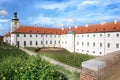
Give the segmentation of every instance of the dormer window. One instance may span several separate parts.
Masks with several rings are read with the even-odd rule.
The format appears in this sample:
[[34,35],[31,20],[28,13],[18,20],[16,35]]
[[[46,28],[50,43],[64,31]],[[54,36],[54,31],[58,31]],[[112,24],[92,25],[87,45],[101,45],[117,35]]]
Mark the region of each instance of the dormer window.
[[31,30],[28,32],[33,32]]
[[96,31],[98,30],[97,28]]
[[116,30],[116,27],[114,27],[114,30]]

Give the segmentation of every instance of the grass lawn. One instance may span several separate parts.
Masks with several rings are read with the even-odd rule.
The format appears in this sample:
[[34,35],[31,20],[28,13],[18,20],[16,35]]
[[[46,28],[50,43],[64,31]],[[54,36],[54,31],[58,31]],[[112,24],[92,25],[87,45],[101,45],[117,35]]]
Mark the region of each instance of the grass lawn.
[[41,60],[40,56],[30,56],[24,52],[19,49],[12,46],[10,46],[5,44],[5,46],[1,41],[0,44],[0,80],[68,80],[66,76],[62,73],[55,69],[55,67],[51,64],[45,61]]
[[[72,66],[77,68],[81,68],[81,64],[82,62],[90,59],[95,58],[95,56],[87,55],[83,54],[71,53],[64,49],[60,49],[62,50],[41,50],[36,53],[40,53],[38,54],[42,55],[52,58],[61,62]],[[31,47],[27,47],[27,49],[34,51],[35,51],[36,48]]]

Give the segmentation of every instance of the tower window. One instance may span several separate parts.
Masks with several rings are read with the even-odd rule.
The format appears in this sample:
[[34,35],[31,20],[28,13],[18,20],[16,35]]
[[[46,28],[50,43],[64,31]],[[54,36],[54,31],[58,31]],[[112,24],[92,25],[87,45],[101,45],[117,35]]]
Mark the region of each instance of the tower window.
[[17,22],[15,22],[15,25],[17,25]]
[[79,42],[77,42],[77,45],[79,45]]

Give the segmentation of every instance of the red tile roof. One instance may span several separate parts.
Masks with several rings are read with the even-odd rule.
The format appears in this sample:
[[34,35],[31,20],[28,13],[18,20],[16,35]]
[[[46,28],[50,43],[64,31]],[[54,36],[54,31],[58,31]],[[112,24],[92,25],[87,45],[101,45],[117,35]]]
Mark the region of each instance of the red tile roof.
[[35,33],[40,34],[61,34],[61,29],[55,28],[48,28],[38,27],[26,26],[22,26],[15,31],[12,33],[28,33],[37,34]]
[[9,32],[4,36],[8,36],[6,37],[11,36],[11,33]]
[[103,25],[99,24],[88,25],[88,27],[82,26],[78,26],[77,28],[73,27],[71,29],[67,28],[65,28],[62,30],[63,29],[53,28],[46,28],[40,27],[26,26],[22,26],[15,31],[14,33],[30,33],[37,34],[35,33],[40,34],[65,34],[70,30],[71,30],[77,34],[84,33],[90,33],[105,32],[115,32],[113,31],[117,32],[115,31],[120,31],[120,22],[117,22],[117,24],[113,23],[115,22],[110,22],[108,23],[104,23]]
[[[116,22],[118,23],[116,25],[114,22],[111,22],[107,23],[102,24],[104,25],[98,24],[88,25],[88,27],[82,26],[78,26],[77,28],[73,27],[75,28],[71,28],[71,30],[77,34],[86,33],[92,33],[105,32],[115,32],[120,31],[120,22]],[[67,28],[63,30],[62,33],[63,34],[67,33],[70,29],[68,28]]]

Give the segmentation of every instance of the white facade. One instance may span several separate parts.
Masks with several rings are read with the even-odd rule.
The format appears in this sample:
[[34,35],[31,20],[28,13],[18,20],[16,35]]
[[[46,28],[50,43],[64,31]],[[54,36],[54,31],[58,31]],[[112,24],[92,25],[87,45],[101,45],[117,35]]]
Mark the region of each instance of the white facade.
[[[113,23],[111,28],[109,28],[113,30],[110,31],[107,31],[103,28],[102,31],[98,32],[97,31],[91,32],[89,32],[91,30],[88,30],[89,28],[87,25],[88,29],[86,28],[85,28],[88,32],[81,33],[75,33],[74,31],[75,30],[79,30],[77,26],[76,28],[76,25],[73,31],[70,27],[67,32],[68,33],[54,34],[48,33],[44,33],[38,34],[37,32],[33,34],[33,33],[28,32],[24,33],[20,32],[15,33],[11,33],[11,36],[7,37],[5,35],[4,40],[4,42],[8,42],[9,44],[11,41],[11,45],[25,47],[59,47],[64,48],[71,52],[75,52],[79,53],[93,55],[98,56],[107,55],[105,54],[113,52],[119,50],[120,50],[120,30],[116,31],[113,31],[120,27],[117,27],[113,26],[113,25],[117,25],[120,26],[120,22],[119,25],[116,23],[118,22],[114,23]],[[14,13],[14,18],[11,23],[11,29],[17,29],[19,26],[19,19],[16,20],[16,16]],[[108,29],[111,25],[108,25],[107,27]],[[95,27],[96,30],[99,30],[99,27],[98,29]],[[62,29],[61,32],[65,30],[63,29]],[[102,23],[101,27],[103,27]],[[105,28],[107,26],[104,26]],[[43,31],[45,30],[40,30]],[[97,25],[99,26],[101,25]],[[112,28],[115,27],[113,29]],[[83,27],[82,29],[84,29]]]
[[45,34],[12,34],[11,40],[11,44],[14,45],[18,45],[22,47],[60,47],[60,35],[52,34],[49,35]]

